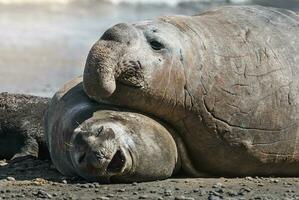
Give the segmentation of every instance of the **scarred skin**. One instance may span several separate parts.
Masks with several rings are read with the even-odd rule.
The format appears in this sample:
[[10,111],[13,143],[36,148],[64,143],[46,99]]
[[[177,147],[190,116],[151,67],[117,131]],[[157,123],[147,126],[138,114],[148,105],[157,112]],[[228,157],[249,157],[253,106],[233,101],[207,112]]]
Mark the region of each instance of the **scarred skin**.
[[116,105],[135,109],[155,116],[171,124],[180,135],[188,149],[188,153],[197,172],[203,172],[215,175],[230,176],[263,175],[298,176],[299,172],[299,71],[299,16],[292,11],[258,6],[234,6],[215,9],[196,16],[177,16],[161,17],[154,20],[129,24],[119,24],[107,30],[90,51],[84,73],[84,90],[89,97],[98,101],[104,99]]
[[[58,170],[63,174],[67,176],[80,176],[90,181],[109,182],[126,182],[158,180],[167,178],[176,173],[185,169],[187,167],[181,165],[180,155],[184,155],[184,146],[180,139],[176,137],[174,131],[151,118],[141,114],[133,112],[110,105],[106,102],[97,103],[89,99],[83,90],[82,81],[80,77],[71,81],[58,91],[52,99],[45,118],[45,131],[46,139],[52,161]],[[188,156],[183,156],[184,160]]]

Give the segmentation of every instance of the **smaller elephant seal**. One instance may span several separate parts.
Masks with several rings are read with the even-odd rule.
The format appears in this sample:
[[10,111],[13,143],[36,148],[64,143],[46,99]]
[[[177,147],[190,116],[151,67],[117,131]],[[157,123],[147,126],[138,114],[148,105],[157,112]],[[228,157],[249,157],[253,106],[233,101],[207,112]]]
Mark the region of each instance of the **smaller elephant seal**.
[[26,158],[29,156],[31,157],[48,158],[48,154],[46,145],[44,140],[43,121],[43,116],[48,105],[50,99],[46,98],[29,95],[19,94],[13,94],[5,92],[0,94],[0,159],[5,159],[14,161],[18,161]]
[[66,84],[61,90],[56,93],[51,102],[45,120],[45,130],[47,143],[52,160],[57,169],[63,174],[69,176],[79,176],[91,181],[114,182],[123,182],[148,181],[168,178],[175,173],[184,170],[188,173],[192,173],[192,168],[190,168],[187,155],[182,142],[176,135],[174,131],[153,119],[142,114],[136,113],[107,104],[107,102],[97,103],[89,99],[83,90],[82,81],[81,77]]

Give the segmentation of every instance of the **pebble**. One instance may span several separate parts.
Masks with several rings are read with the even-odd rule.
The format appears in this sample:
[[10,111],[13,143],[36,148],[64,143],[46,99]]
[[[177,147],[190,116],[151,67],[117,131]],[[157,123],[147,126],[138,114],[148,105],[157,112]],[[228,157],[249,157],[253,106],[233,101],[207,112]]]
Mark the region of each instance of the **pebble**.
[[133,182],[132,185],[133,186],[137,186],[139,184],[137,182]]
[[125,192],[127,190],[123,188],[121,189],[116,190],[119,192]]
[[5,159],[4,160],[0,160],[0,165],[1,167],[7,165],[8,164]]
[[107,197],[99,197],[99,200],[109,200],[111,198]]
[[11,181],[15,181],[15,178],[10,176],[6,178],[6,180]]
[[221,200],[222,198],[218,196],[212,195],[210,194],[208,198],[208,200]]
[[224,188],[224,187],[221,183],[217,183],[213,185],[212,188]]
[[167,188],[164,192],[164,196],[172,196],[172,191],[168,189]]
[[108,194],[105,196],[110,198],[115,196],[112,194]]
[[179,196],[174,198],[176,199],[174,200],[195,200],[195,199],[191,197]]
[[230,191],[227,191],[227,194],[232,197],[237,196],[238,196],[238,193],[232,190],[228,190]]
[[277,179],[272,179],[272,178],[268,181],[271,183],[278,183],[280,181]]
[[253,178],[249,176],[250,177],[245,177],[245,180],[252,181],[255,179]]
[[80,185],[81,188],[88,188],[88,185],[84,184]]
[[148,196],[146,195],[141,195],[143,196],[139,196],[139,199],[148,199]]
[[38,197],[41,198],[47,198],[51,199],[52,197],[53,196],[48,193],[42,190],[38,190],[37,192],[33,193],[33,195]]
[[67,180],[62,180],[63,185],[64,184],[67,184]]

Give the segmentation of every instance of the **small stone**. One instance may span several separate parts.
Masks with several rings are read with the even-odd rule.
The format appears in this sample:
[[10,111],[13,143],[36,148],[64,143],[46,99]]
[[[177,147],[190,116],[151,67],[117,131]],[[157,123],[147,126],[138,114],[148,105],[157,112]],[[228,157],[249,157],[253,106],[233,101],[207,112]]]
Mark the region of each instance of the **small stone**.
[[137,186],[139,184],[137,182],[133,182],[132,185],[133,186]]
[[107,197],[99,197],[100,200],[109,200],[111,198]]
[[63,185],[64,184],[67,184],[67,180],[62,180]]
[[15,181],[15,178],[10,176],[6,178],[8,181]]
[[246,179],[244,180],[252,181],[255,179],[249,176],[244,178]]
[[138,195],[140,193],[136,192],[133,192],[133,195]]
[[208,198],[208,200],[221,200],[222,198],[221,197],[210,194]]
[[217,183],[213,185],[212,188],[223,188],[223,185],[221,183]]
[[237,196],[239,194],[236,192],[231,190],[227,192],[228,195],[232,197]]
[[8,164],[5,159],[4,160],[0,160],[0,165],[1,167],[7,165]]
[[172,191],[168,189],[167,188],[164,192],[164,196],[172,196]]
[[39,190],[35,193],[33,193],[34,195],[40,198],[53,198],[51,197],[53,196],[48,193],[42,190]]
[[220,193],[224,193],[224,190],[221,188],[217,188],[216,187],[215,192]]
[[265,185],[263,183],[259,183],[257,184],[259,187],[263,187]]
[[112,194],[108,194],[105,196],[111,198],[115,196]]
[[143,196],[139,196],[139,199],[148,199],[148,196],[146,195],[141,195]]
[[120,192],[125,192],[127,190],[123,188],[116,191]]
[[175,197],[175,200],[194,200],[194,198],[182,196],[177,196],[179,197]]
[[83,184],[79,187],[84,188],[88,188],[88,185],[87,184]]

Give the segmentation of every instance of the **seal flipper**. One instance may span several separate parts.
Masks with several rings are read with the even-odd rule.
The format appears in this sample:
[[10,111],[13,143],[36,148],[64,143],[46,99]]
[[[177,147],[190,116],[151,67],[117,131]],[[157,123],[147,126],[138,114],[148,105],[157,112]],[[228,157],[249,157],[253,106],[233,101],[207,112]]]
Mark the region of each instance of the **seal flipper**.
[[[211,175],[203,172],[201,172],[194,168],[194,166],[191,160],[186,147],[183,140],[182,139],[176,132],[172,131],[171,132],[173,137],[176,143],[179,155],[179,157],[178,155],[179,161],[177,161],[181,164],[177,165],[181,168],[183,173],[185,173],[190,176],[198,178],[208,178],[212,177]],[[179,168],[174,171],[179,172]]]
[[28,158],[29,157],[33,157],[37,158],[38,157],[39,147],[38,143],[37,143],[36,139],[32,138],[29,138],[24,141],[24,146],[21,147],[19,151],[15,153],[13,157],[11,159],[12,162],[16,162],[21,161]]

